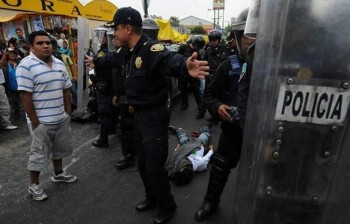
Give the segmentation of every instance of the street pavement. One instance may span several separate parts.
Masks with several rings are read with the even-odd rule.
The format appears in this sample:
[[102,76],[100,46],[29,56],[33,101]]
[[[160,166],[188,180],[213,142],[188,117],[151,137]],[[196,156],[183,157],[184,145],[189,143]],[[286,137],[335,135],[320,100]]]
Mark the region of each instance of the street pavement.
[[[136,166],[122,171],[116,170],[113,164],[121,157],[121,148],[118,134],[110,136],[110,148],[97,148],[92,146],[92,142],[98,137],[98,125],[94,123],[81,124],[72,123],[74,154],[64,160],[64,165],[70,173],[78,176],[78,182],[69,184],[51,182],[49,178],[52,174],[52,165],[40,177],[41,183],[49,197],[46,201],[39,202],[33,200],[27,191],[29,180],[28,170],[26,169],[30,142],[29,132],[23,114],[21,119],[13,122],[20,128],[13,131],[0,131],[0,224],[60,224],[64,223],[71,224],[146,224],[151,223],[156,213],[156,209],[140,213],[134,209],[135,205],[144,198],[144,189]],[[173,194],[178,208],[169,224],[188,224],[197,223],[193,218],[195,212],[202,202],[207,186],[209,171],[197,173],[190,184],[180,187],[171,183]],[[207,123],[205,119],[196,120],[194,117],[196,110],[194,99],[190,96],[190,107],[185,111],[180,111],[180,99],[175,99],[172,112],[171,124],[184,129],[189,133]],[[233,170],[221,199],[221,203],[218,212],[202,223],[210,223],[227,224],[232,223],[233,199],[236,175],[236,170]],[[216,147],[220,131],[219,126],[213,126],[212,131],[213,142]],[[169,153],[176,147],[176,136],[169,133]],[[210,117],[206,113],[206,118]]]

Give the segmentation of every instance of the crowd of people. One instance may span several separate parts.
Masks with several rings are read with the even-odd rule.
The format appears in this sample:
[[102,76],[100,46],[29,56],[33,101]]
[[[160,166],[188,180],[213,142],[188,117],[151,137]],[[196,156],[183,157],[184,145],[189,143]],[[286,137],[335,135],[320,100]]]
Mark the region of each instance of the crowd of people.
[[[18,28],[16,32],[17,37],[12,37],[7,41],[0,39],[0,85],[1,91],[0,101],[1,99],[0,108],[0,129],[13,130],[18,128],[18,126],[12,125],[11,120],[18,120],[22,116],[21,103],[16,76],[19,63],[25,58],[30,55],[31,49],[30,44],[28,39],[24,37],[24,34],[22,30]],[[64,63],[68,72],[70,78],[76,85],[75,81],[77,76],[74,74],[75,70],[73,67],[73,63],[70,57],[72,53],[68,46],[68,42],[63,33],[59,36],[62,38],[57,41],[56,38],[50,35],[50,39],[57,42],[55,44],[61,43],[61,48],[55,47],[53,55]],[[76,97],[76,88],[74,84],[71,91],[73,97],[72,101],[73,107],[76,107],[77,102]]]
[[[99,115],[100,136],[92,145],[96,147],[109,147],[108,136],[115,133],[118,117],[120,121],[122,156],[115,166],[119,169],[125,169],[137,163],[139,172],[145,189],[145,199],[136,205],[136,211],[142,212],[156,206],[159,210],[154,219],[154,223],[165,223],[170,220],[177,207],[171,191],[169,178],[177,184],[186,184],[190,182],[194,172],[206,170],[210,162],[210,173],[207,190],[203,203],[195,214],[195,219],[200,222],[213,214],[219,206],[220,198],[231,169],[237,166],[240,155],[243,131],[239,110],[244,114],[246,91],[240,92],[239,82],[246,79],[248,55],[254,45],[254,39],[243,36],[248,10],[242,11],[225,41],[218,30],[212,30],[209,34],[209,42],[206,46],[202,36],[195,36],[180,47],[178,52],[170,52],[156,40],[159,28],[148,19],[142,20],[140,13],[131,7],[119,8],[109,26],[114,30],[113,44],[116,50],[111,53],[107,48],[107,31],[102,40],[100,50],[93,56],[86,56],[85,62],[87,67],[95,70],[94,75],[90,77],[96,92],[97,107]],[[48,197],[39,181],[40,174],[47,166],[50,158],[54,167],[53,182],[74,183],[78,178],[63,169],[63,159],[73,153],[70,123],[70,116],[77,102],[74,71],[68,41],[63,33],[58,41],[44,31],[34,31],[25,39],[22,30],[17,30],[18,37],[10,40],[7,46],[2,46],[2,58],[0,62],[0,102],[1,128],[8,129],[18,128],[10,123],[10,103],[12,107],[14,119],[20,118],[20,100],[27,115],[27,120],[32,139],[28,167],[30,175],[30,183],[28,190],[34,200],[41,201]],[[190,138],[181,127],[169,126],[170,119],[167,104],[168,76],[178,77],[182,103],[180,110],[185,112],[189,106],[188,97],[188,85],[192,91],[198,108],[195,118],[202,119],[207,110],[211,116],[199,132],[193,132]],[[220,122],[221,132],[218,145],[214,148],[211,142],[210,128]],[[168,158],[168,130],[178,136],[178,145]]]

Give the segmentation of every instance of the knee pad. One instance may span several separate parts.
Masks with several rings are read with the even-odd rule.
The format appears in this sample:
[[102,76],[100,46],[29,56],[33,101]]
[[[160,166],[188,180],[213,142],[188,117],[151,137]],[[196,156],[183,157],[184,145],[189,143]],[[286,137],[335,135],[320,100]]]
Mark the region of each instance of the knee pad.
[[226,159],[222,156],[216,152],[212,155],[211,160],[211,170],[210,170],[214,175],[221,176],[226,176],[230,173],[230,169],[231,169],[230,165],[227,159]]

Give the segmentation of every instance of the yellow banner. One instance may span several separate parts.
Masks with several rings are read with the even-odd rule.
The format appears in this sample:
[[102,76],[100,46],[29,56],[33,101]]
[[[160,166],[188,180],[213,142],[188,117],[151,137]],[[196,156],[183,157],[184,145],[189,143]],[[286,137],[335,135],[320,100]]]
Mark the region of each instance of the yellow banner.
[[53,14],[64,15],[74,17],[81,16],[92,19],[106,21],[111,21],[115,12],[118,8],[116,6],[108,1],[104,0],[95,0],[91,2],[84,7],[78,0],[0,0],[0,8],[32,12]]

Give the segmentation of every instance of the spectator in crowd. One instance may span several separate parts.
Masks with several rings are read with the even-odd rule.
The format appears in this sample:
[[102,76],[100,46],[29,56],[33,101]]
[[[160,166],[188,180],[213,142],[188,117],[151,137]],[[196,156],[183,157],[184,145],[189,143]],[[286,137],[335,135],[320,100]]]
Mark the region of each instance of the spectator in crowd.
[[18,44],[17,39],[13,37],[14,38],[10,38],[8,42],[8,46],[6,47],[10,48],[15,49],[17,53],[17,59],[20,60],[24,58],[25,56],[20,50],[18,46]]
[[50,39],[53,50],[53,54],[52,55],[63,62],[65,66],[68,73],[68,75],[72,83],[72,87],[71,85],[70,90],[72,97],[72,107],[74,110],[77,106],[77,97],[76,80],[75,71],[73,67],[73,62],[70,57],[64,54],[59,50],[57,40],[52,36],[50,36]]
[[26,40],[20,39],[19,42],[19,47],[18,45],[19,50],[23,53],[24,57],[28,56],[29,54],[29,48]]
[[19,119],[20,115],[19,97],[18,86],[16,79],[17,56],[17,52],[13,48],[9,48],[2,58],[0,64],[2,67],[5,78],[6,84],[5,82],[6,88],[6,89],[10,98],[11,105],[14,113],[14,117],[15,119]]
[[[0,62],[0,129],[10,130],[17,129],[18,127],[11,124],[10,117],[10,112],[11,112],[9,103],[5,90],[5,78],[3,72],[1,68],[2,68],[5,62],[2,59],[8,57],[5,55],[9,53],[8,52],[4,52],[0,49],[1,54],[0,57],[2,55]],[[4,46],[4,42],[2,42],[2,44],[0,40],[0,46],[2,49]],[[6,42],[5,45],[6,47]]]
[[64,39],[62,46],[61,48],[60,46],[60,51],[64,54],[70,57],[71,57],[72,53],[71,49],[68,47],[68,42],[65,40]]
[[15,32],[16,32],[17,37],[18,41],[22,40],[26,41],[25,37],[24,36],[23,31],[21,29],[17,28]]
[[58,46],[61,47],[63,46],[63,41],[67,41],[67,42],[68,44],[68,40],[67,40],[65,35],[66,34],[62,33],[60,35],[60,39],[56,42],[58,42]]
[[72,85],[64,65],[61,61],[52,56],[53,50],[48,34],[44,31],[35,31],[30,34],[28,38],[31,49],[30,55],[20,62],[17,68],[17,75],[18,89],[21,93],[22,102],[27,115],[27,120],[32,139],[28,165],[28,169],[30,172],[30,183],[28,191],[33,197],[34,200],[40,201],[44,200],[48,197],[39,183],[39,178],[40,172],[47,169],[49,156],[52,161],[54,169],[54,175],[50,178],[54,182],[60,182],[71,183],[76,181],[77,177],[70,174],[63,168],[62,159],[72,154],[72,137],[70,125],[71,103],[71,95],[69,89]]

